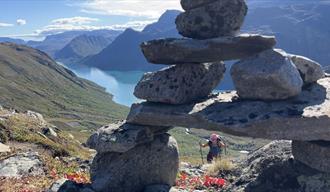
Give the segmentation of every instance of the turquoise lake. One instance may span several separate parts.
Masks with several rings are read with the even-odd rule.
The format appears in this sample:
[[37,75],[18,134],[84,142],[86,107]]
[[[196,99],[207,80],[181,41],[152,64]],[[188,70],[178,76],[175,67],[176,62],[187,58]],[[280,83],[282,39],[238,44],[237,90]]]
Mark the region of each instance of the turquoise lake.
[[[103,71],[99,69],[95,68],[90,68],[82,67],[78,69],[77,68],[73,68],[67,67],[71,70],[77,75],[82,78],[89,80],[107,89],[105,90],[114,96],[113,100],[117,103],[130,107],[134,103],[140,101],[133,94],[136,85],[142,76],[146,72],[138,71],[126,71],[122,72],[116,71]],[[229,90],[233,88],[232,82],[230,77],[227,72],[224,78],[219,87],[213,92],[218,92],[218,90]]]

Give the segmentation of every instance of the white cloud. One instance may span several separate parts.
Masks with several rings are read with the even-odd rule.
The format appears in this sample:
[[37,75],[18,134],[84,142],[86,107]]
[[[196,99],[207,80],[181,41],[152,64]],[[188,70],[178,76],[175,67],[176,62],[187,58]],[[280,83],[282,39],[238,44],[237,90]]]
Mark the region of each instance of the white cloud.
[[163,12],[169,9],[176,9],[180,10],[181,8],[180,4],[180,0],[89,0],[79,4],[82,12],[94,14],[113,15],[125,16],[134,17],[145,17],[154,19],[159,17]]
[[22,19],[17,19],[16,21],[17,25],[22,26],[20,25],[24,25],[28,22],[26,20]]
[[15,25],[8,23],[1,23],[0,21],[0,27],[11,27]]
[[69,18],[64,18],[56,19],[50,22],[54,25],[78,25],[87,24],[98,21],[100,19],[95,18],[85,17],[73,17]]
[[124,24],[119,24],[107,26],[95,26],[90,23],[95,22],[99,20],[97,18],[81,17],[73,17],[71,18],[63,18],[52,20],[49,25],[46,26],[41,29],[36,30],[35,33],[36,36],[44,36],[63,32],[67,31],[80,30],[88,30],[86,31],[95,30],[105,29],[114,30],[123,30],[127,28],[132,28],[137,30],[141,30],[148,24],[155,21],[156,20],[131,21]]

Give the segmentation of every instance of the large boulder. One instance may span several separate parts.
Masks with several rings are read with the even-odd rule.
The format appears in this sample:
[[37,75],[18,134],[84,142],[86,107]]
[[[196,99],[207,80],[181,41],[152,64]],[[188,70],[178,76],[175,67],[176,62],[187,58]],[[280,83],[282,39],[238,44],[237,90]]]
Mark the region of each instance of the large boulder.
[[198,39],[205,39],[218,37],[223,36],[231,36],[236,35],[239,31],[244,21],[248,9],[245,0],[218,0],[214,2],[207,4],[203,6],[192,9],[180,14],[176,19],[176,23],[179,33],[185,37],[193,38]]
[[271,36],[265,36],[250,34],[242,34],[242,35],[231,37],[230,36],[204,40],[182,39],[176,39],[172,38],[148,41],[141,44],[142,51],[147,60],[151,63],[160,64],[173,64],[198,63],[205,63],[221,61],[242,59],[243,58],[249,57],[274,47],[276,43],[275,37]]
[[303,82],[297,69],[285,52],[277,49],[270,49],[259,54],[240,61],[234,64],[231,69],[231,74],[235,87],[240,98],[245,99],[276,100],[287,99],[299,95],[302,90]]
[[291,143],[290,141],[275,141],[248,155],[247,159],[237,166],[238,171],[234,171],[237,175],[237,179],[226,188],[226,191],[245,192],[263,192],[267,191],[276,192],[330,192],[330,175],[314,170],[292,158]]
[[148,101],[165,103],[172,104],[179,104],[190,103],[207,97],[218,84],[219,84],[223,77],[225,72],[225,66],[223,62],[217,62],[219,63],[195,64],[189,64],[172,66],[159,71],[144,74],[142,78],[135,88],[134,94],[137,98],[144,99]]
[[38,153],[36,152],[24,152],[26,153],[21,153],[0,161],[0,177],[9,177],[18,178],[30,176],[37,176],[44,175],[43,163],[40,158]]
[[330,141],[330,78],[324,78],[308,87],[297,97],[288,100],[278,101],[241,100],[235,92],[223,92],[213,96],[206,100],[194,104],[178,105],[180,106],[145,102],[138,104],[133,104],[127,119],[128,122],[137,124],[159,126],[179,126],[189,128],[197,128],[224,132],[229,134],[275,140],[281,139],[294,140],[303,140],[307,141],[320,140]]
[[303,80],[305,85],[307,85],[313,83],[322,78],[325,76],[325,73],[322,68],[320,64],[318,63],[317,62],[305,57],[297,55],[289,55],[289,56],[299,71]]
[[154,140],[155,136],[161,134],[166,133],[169,128],[168,127],[154,126],[142,126],[130,124],[123,122],[121,122],[116,124],[112,124],[102,127],[88,139],[87,144],[90,148],[95,149],[98,153],[115,152],[123,153],[128,151],[132,149],[137,145],[150,142]]
[[167,134],[163,134],[156,137],[155,140],[149,143],[140,145],[124,153],[107,153],[97,154],[93,162],[91,169],[91,177],[93,189],[98,192],[106,192],[110,191],[121,192],[142,192],[144,188],[151,185],[158,184],[173,186],[175,182],[177,173],[178,171],[179,157],[177,144],[174,138]]
[[330,173],[330,142],[322,141],[314,141],[310,142],[302,141],[293,141],[292,146],[292,151],[295,158],[297,160],[311,167],[320,171]]
[[217,0],[181,0],[181,5],[184,10],[189,10],[199,7],[201,7],[207,4],[212,3],[216,1],[219,1]]

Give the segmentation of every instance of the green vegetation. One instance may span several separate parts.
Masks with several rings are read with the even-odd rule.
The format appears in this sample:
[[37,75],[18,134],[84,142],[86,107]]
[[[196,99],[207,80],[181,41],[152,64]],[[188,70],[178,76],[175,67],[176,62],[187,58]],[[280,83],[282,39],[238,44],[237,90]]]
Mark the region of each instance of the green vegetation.
[[7,43],[0,43],[0,104],[8,108],[14,108],[22,111],[31,110],[43,114],[47,120],[60,128],[67,131],[79,131],[89,129],[94,129],[108,123],[123,119],[128,114],[128,108],[117,104],[112,101],[112,95],[105,92],[104,88],[100,87],[92,82],[76,77],[72,72],[59,65],[48,56],[42,52],[28,47]]
[[89,150],[81,146],[80,142],[72,139],[68,133],[64,131],[59,131],[57,137],[47,137],[42,134],[42,130],[46,125],[38,119],[30,117],[25,114],[18,113],[10,116],[4,121],[0,121],[0,125],[4,137],[8,138],[8,140],[13,141],[24,143],[30,143],[35,144],[49,151],[52,156],[72,156],[79,157],[87,160],[90,156]]
[[[180,155],[181,161],[188,162],[195,164],[201,164],[202,162],[201,158],[199,142],[207,143],[206,139],[208,139],[211,133],[216,133],[220,135],[224,140],[227,146],[227,153],[222,155],[227,158],[234,159],[241,158],[243,155],[239,152],[243,150],[252,151],[259,148],[270,142],[268,140],[237,137],[226,134],[219,132],[215,132],[198,129],[191,129],[189,135],[184,128],[176,128],[172,130],[170,132],[176,139],[178,143],[180,151]],[[204,161],[206,163],[206,156],[208,152],[208,148],[203,148],[202,150]]]

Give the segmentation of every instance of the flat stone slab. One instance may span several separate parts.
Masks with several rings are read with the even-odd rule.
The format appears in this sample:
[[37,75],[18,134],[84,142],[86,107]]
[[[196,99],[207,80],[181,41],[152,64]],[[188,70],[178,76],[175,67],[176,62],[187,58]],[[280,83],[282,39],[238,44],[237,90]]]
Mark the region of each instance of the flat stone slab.
[[171,64],[198,63],[205,63],[221,61],[242,59],[259,53],[265,50],[273,48],[276,44],[276,40],[274,36],[265,36],[250,34],[243,34],[235,37],[229,37],[231,36],[204,40],[184,39],[177,39],[173,38],[154,40],[142,43],[141,46],[143,52],[146,58],[150,63],[159,64]]
[[323,78],[316,83],[310,86],[305,88],[299,96],[288,100],[267,102],[263,101],[243,100],[239,100],[237,94],[234,92],[221,93],[205,101],[195,104],[175,106],[176,105],[159,104],[146,102],[133,105],[127,119],[128,122],[139,124],[166,126],[180,126],[190,128],[196,128],[220,131],[234,135],[277,140],[285,139],[288,140],[303,140],[307,141],[320,140],[330,141],[330,78]]
[[135,88],[134,95],[138,98],[143,99],[148,101],[165,103],[172,104],[179,104],[192,103],[198,100],[206,98],[212,91],[220,82],[223,78],[224,74],[226,70],[223,62],[216,62],[218,63],[176,65],[165,68],[159,71],[146,73],[144,75]]
[[95,149],[98,153],[102,153],[113,152],[122,153],[126,152],[140,144],[147,143],[153,141],[155,136],[161,134],[166,133],[169,129],[168,127],[152,126],[142,126],[130,124],[123,122],[115,124],[110,124],[100,128],[88,139],[87,144],[90,148]]
[[311,142],[301,141],[293,141],[292,144],[292,152],[295,159],[305,164],[310,167],[320,171],[330,173],[330,142],[322,141],[315,141]]

